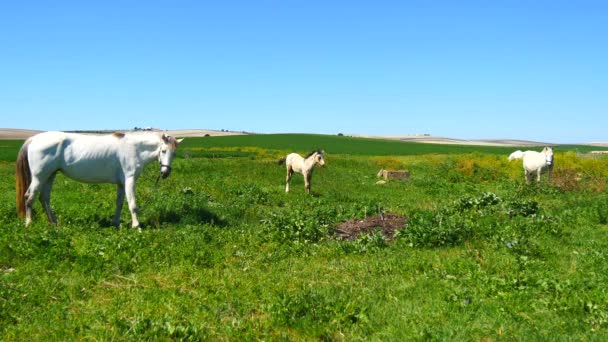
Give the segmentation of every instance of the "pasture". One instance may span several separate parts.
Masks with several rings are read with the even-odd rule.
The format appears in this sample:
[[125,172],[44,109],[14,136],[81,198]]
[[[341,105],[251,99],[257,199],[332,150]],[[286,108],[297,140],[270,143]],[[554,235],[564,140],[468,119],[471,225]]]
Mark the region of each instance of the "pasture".
[[[316,135],[255,135],[227,137],[187,138],[179,147],[171,176],[155,185],[159,165],[150,164],[136,183],[142,233],[130,228],[130,214],[123,209],[120,230],[110,226],[115,204],[115,186],[81,184],[58,174],[51,200],[60,226],[49,226],[39,203],[35,204],[36,217],[27,229],[15,213],[15,158],[21,141],[0,141],[0,335],[2,340],[259,340],[606,340],[608,336],[608,158],[578,158],[575,151],[589,151],[589,146],[555,146],[553,180],[525,185],[521,161],[507,162],[507,155],[518,148],[434,145]],[[346,242],[333,237],[333,229],[344,221],[372,216],[383,212],[405,215],[409,221],[391,242],[377,232]],[[289,152],[307,153],[318,148],[324,148],[326,167],[315,170],[310,195],[305,194],[302,175],[293,175],[291,193],[285,194],[285,168],[276,163]],[[380,169],[409,169],[412,179],[376,185],[376,173]]]

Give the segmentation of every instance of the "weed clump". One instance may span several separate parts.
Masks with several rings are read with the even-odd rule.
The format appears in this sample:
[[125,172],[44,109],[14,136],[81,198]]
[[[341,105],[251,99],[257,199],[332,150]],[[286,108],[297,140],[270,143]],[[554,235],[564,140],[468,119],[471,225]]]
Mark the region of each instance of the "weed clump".
[[521,241],[529,241],[530,236],[547,232],[559,235],[560,229],[551,218],[541,214],[541,209],[536,201],[525,199],[504,200],[493,193],[485,192],[478,196],[464,196],[456,200],[453,205],[441,208],[437,211],[420,211],[413,215],[405,230],[398,232],[397,236],[407,242],[413,247],[433,247],[454,246],[476,238],[493,240],[502,243],[516,245]]
[[283,243],[298,243],[302,244],[317,243],[323,240],[327,235],[328,229],[333,221],[333,219],[336,215],[334,210],[326,208],[298,208],[294,210],[275,212],[271,214],[269,218],[262,220],[268,234],[272,240]]
[[279,294],[277,299],[269,309],[273,320],[279,324],[301,330],[325,340],[333,340],[332,335],[335,331],[355,325],[364,326],[369,322],[368,313],[369,309],[365,306],[357,303],[355,298],[349,295],[350,291],[334,287],[324,288],[304,287],[295,291],[284,291]]

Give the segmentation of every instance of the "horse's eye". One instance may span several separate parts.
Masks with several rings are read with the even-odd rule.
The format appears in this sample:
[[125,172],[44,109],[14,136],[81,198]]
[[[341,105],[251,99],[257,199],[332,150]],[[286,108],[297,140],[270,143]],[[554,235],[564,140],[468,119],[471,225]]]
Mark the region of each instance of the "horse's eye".
[[163,154],[167,152],[166,150],[161,150],[161,151]]

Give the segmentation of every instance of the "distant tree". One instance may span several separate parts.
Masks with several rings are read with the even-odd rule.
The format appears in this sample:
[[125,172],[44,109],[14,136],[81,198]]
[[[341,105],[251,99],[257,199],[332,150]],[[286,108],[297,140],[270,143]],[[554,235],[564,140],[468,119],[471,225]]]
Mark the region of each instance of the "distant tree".
[[342,133],[338,133],[338,136],[344,136],[344,134]]

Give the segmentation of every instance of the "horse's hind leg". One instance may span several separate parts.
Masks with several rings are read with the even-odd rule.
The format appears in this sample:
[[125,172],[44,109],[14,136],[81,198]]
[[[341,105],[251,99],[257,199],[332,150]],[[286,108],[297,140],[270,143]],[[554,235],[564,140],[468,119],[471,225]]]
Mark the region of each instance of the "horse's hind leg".
[[24,196],[25,204],[26,217],[25,218],[25,226],[29,226],[32,220],[33,204],[36,197],[40,191],[41,183],[37,176],[33,176],[29,187]]
[[113,217],[112,223],[114,226],[119,227],[120,225],[120,218],[125,196],[125,190],[124,185],[120,184],[117,185],[117,189],[116,208],[114,218]]
[[52,186],[55,179],[56,173],[53,173],[43,185],[39,188],[41,189],[40,194],[40,201],[46,213],[49,222],[56,225],[57,223],[57,219],[51,207],[50,203]]

